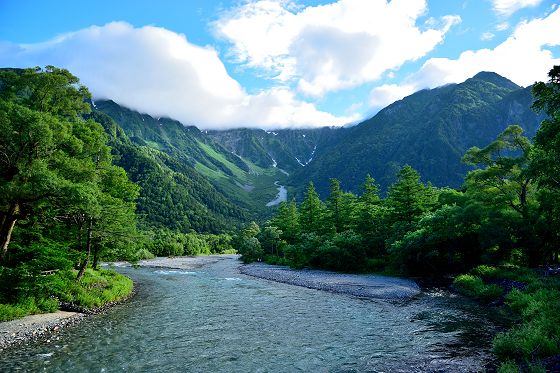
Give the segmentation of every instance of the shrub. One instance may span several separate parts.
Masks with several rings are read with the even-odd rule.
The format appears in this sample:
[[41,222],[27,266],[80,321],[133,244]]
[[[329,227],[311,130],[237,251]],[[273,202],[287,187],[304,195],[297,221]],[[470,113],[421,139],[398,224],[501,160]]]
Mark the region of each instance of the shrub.
[[456,276],[453,284],[456,289],[461,293],[465,295],[488,303],[498,298],[503,292],[501,288],[494,284],[486,285],[480,277],[468,274]]
[[147,259],[152,259],[156,256],[154,254],[147,249],[145,248],[141,248],[135,253],[134,257],[135,261]]
[[506,362],[502,363],[498,370],[498,373],[518,373],[519,371],[519,369],[517,365],[514,361],[508,360]]

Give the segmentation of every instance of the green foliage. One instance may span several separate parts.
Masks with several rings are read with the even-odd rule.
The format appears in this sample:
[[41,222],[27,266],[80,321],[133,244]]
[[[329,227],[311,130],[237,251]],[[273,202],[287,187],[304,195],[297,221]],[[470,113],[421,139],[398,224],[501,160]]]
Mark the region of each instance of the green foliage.
[[508,360],[503,363],[500,366],[498,370],[498,373],[519,373],[519,369],[516,363],[510,360]]
[[560,173],[560,66],[555,66],[547,73],[550,79],[548,83],[540,82],[535,84],[533,88],[533,94],[536,98],[532,108],[547,114],[547,118],[542,123],[536,135],[533,155],[531,159],[530,172],[535,177],[540,189],[538,197],[540,207],[546,226],[546,232],[549,237],[548,242],[543,245],[543,253],[551,260],[558,260],[560,253],[559,245],[552,243],[560,241],[560,182],[557,177]]
[[334,226],[328,221],[326,208],[319,198],[312,182],[309,183],[304,199],[299,208],[299,225],[303,233],[311,233],[311,232],[320,234],[333,232]]
[[[13,286],[9,289],[12,295],[9,303],[5,303],[6,299],[0,299],[0,321],[6,321],[32,314],[51,312],[58,310],[60,302],[67,302],[83,308],[89,309],[102,306],[110,302],[114,302],[129,296],[133,289],[133,284],[130,279],[113,271],[102,270],[98,271],[87,270],[81,282],[76,282],[76,271],[68,270],[61,270],[56,272],[41,275],[40,282],[29,283],[24,286]],[[6,277],[17,278],[19,274],[6,273],[7,269],[0,266],[0,280],[5,281]],[[17,272],[26,272],[20,268]]]
[[371,118],[354,127],[343,129],[334,143],[322,146],[310,164],[290,175],[295,184],[304,187],[308,181],[314,181],[317,192],[325,198],[329,189],[329,181],[333,176],[338,178],[347,190],[358,193],[362,182],[368,173],[375,177],[383,193],[394,182],[396,174],[403,165],[410,164],[424,179],[439,187],[446,186],[458,189],[462,184],[465,174],[473,168],[462,163],[461,158],[470,147],[492,142],[501,131],[514,122],[519,122],[530,139],[535,133],[543,117],[529,109],[533,101],[530,88],[523,88],[494,73],[482,73],[462,83],[449,85],[429,90],[423,90],[390,105]]
[[296,243],[301,232],[299,221],[299,214],[295,200],[290,202],[284,202],[280,204],[277,214],[271,219],[271,225],[278,228],[281,233],[281,238],[289,243]]
[[464,275],[460,275],[456,277],[453,283],[454,287],[461,293],[472,298],[478,299],[483,302],[489,303],[502,295],[503,291],[500,287],[494,284],[487,285],[479,277],[472,275],[466,274]]
[[255,222],[251,222],[240,232],[233,238],[232,244],[233,246],[241,256],[241,260],[245,263],[263,260],[265,253],[257,236],[259,235],[261,231],[259,226]]
[[410,228],[421,216],[424,212],[428,211],[430,207],[434,202],[430,200],[431,195],[426,192],[426,187],[421,183],[419,174],[411,167],[407,165],[401,169],[397,177],[397,181],[390,186],[386,202],[389,208],[389,219],[394,224],[401,224],[405,230]]
[[261,244],[261,246],[265,254],[269,254],[273,256],[283,256],[283,249],[287,242],[281,239],[282,234],[281,230],[274,226],[265,226],[263,230],[259,233],[258,238]]

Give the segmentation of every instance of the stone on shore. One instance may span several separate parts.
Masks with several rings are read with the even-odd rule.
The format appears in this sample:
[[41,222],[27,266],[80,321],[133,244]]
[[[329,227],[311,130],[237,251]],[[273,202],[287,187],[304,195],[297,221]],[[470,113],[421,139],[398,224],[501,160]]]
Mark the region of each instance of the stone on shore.
[[40,339],[47,336],[51,336],[53,332],[57,332],[62,328],[81,320],[85,315],[81,313],[62,311],[51,313],[31,315],[18,319],[0,323],[0,351],[8,347]]

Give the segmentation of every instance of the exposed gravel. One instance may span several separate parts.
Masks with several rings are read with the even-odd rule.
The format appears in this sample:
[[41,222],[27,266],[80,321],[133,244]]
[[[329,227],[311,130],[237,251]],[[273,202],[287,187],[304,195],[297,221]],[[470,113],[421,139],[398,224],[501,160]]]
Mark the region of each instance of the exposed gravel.
[[380,299],[395,299],[411,297],[420,293],[420,287],[412,280],[376,275],[366,275],[344,274],[318,270],[293,270],[284,266],[269,265],[261,263],[254,263],[246,265],[240,267],[241,273],[252,276],[269,280],[315,289],[361,297]]
[[54,313],[40,314],[27,316],[23,318],[0,323],[0,351],[6,348],[28,342],[46,338],[53,338],[53,334],[65,327],[80,321],[87,315],[76,312],[59,311]]
[[0,351],[7,348],[39,340],[52,339],[58,338],[54,335],[64,327],[78,323],[88,316],[105,312],[115,305],[125,302],[135,295],[135,289],[130,295],[117,301],[109,302],[100,307],[90,309],[86,309],[70,303],[60,302],[60,307],[62,310],[51,313],[32,315],[26,316],[22,318],[4,322],[0,322]]
[[[233,255],[220,255],[198,256],[163,257],[159,257],[152,259],[139,261],[137,265],[142,267],[161,268],[191,270],[201,268],[207,265],[215,263],[221,260],[230,259],[236,259],[240,256],[232,254]],[[133,266],[127,262],[112,262],[110,263],[104,263],[104,265],[122,267]]]

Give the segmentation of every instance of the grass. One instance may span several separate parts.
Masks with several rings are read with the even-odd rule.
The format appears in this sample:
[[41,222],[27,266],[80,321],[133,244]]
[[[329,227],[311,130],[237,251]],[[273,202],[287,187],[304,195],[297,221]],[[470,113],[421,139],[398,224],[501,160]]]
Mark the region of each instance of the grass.
[[464,274],[456,277],[453,284],[455,288],[462,294],[486,303],[489,303],[495,300],[502,295],[503,291],[498,285],[492,284],[485,284],[481,278],[477,276],[469,274]]
[[233,174],[237,179],[244,180],[246,176],[246,172],[242,170],[236,165],[228,160],[221,154],[217,152],[209,146],[197,140],[198,144],[203,151],[209,156],[213,158],[226,166]]
[[457,276],[454,282],[455,288],[463,294],[476,299],[487,302],[500,296],[495,284],[488,284],[483,280],[512,282],[525,285],[523,289],[512,288],[504,297],[505,305],[517,320],[514,326],[507,330],[498,334],[493,341],[493,351],[502,363],[498,372],[544,372],[545,368],[542,363],[543,359],[560,354],[560,280],[556,277],[541,277],[536,272],[529,269],[510,266],[501,267],[479,266],[468,274]]
[[11,304],[0,304],[0,321],[7,321],[34,314],[53,312],[59,309],[59,302],[67,302],[86,309],[92,309],[100,307],[112,302],[120,300],[130,295],[133,289],[133,281],[127,277],[110,270],[96,270],[88,269],[80,282],[76,281],[76,271],[70,270],[62,271],[46,276],[35,282],[34,288],[26,290],[26,295],[21,297]]

